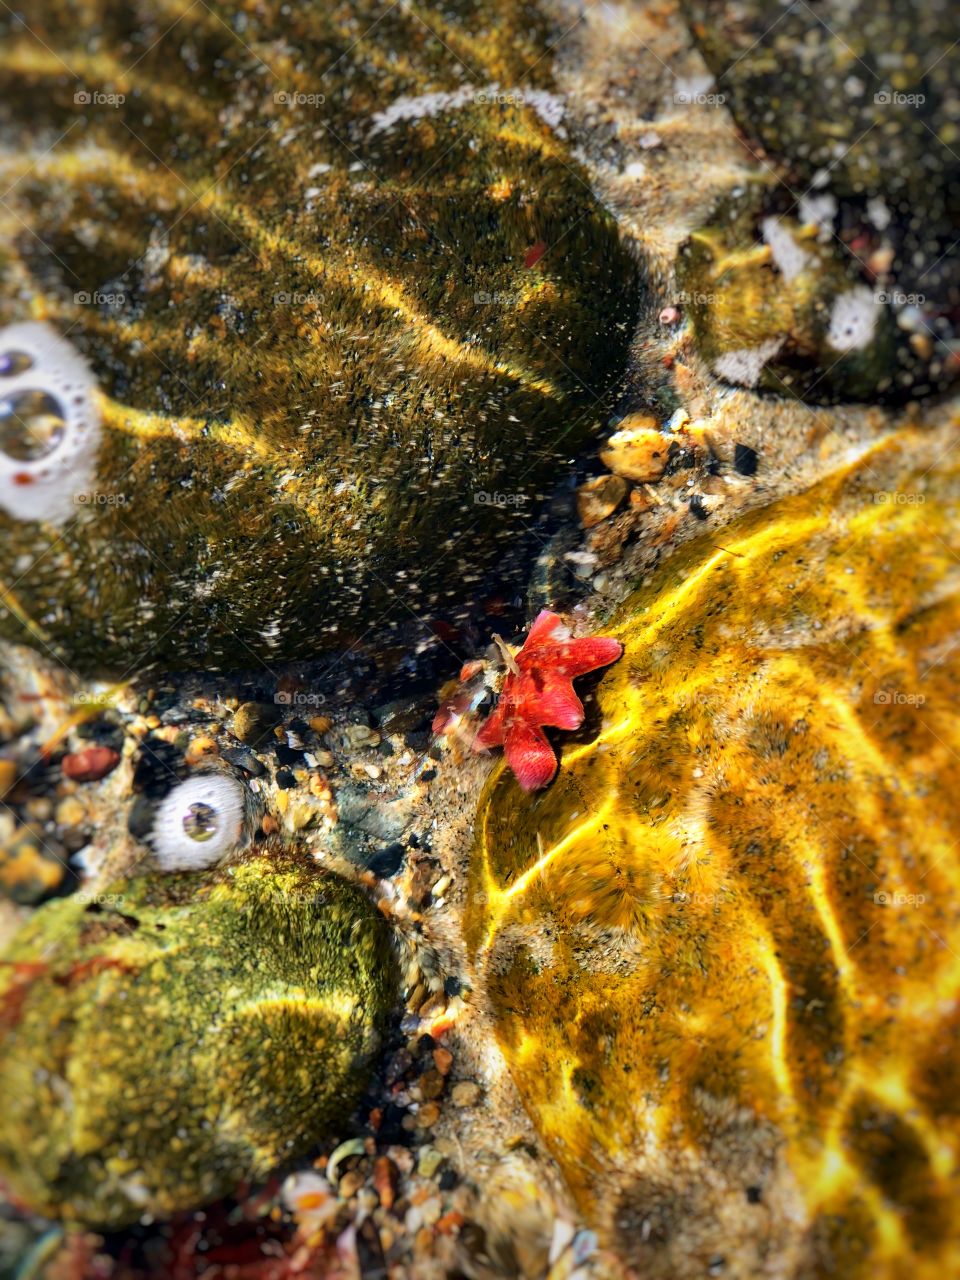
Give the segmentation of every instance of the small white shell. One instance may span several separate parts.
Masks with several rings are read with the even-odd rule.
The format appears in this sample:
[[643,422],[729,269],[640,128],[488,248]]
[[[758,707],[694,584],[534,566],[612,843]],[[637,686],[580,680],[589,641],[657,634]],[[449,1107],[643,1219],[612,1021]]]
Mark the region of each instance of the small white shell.
[[221,774],[206,774],[193,777],[180,784],[169,793],[158,808],[150,838],[156,862],[161,870],[173,872],[199,870],[212,866],[242,843],[244,832],[245,798],[241,783]]
[[[0,450],[0,507],[15,519],[62,523],[77,513],[78,495],[86,495],[92,486],[101,433],[101,422],[97,403],[96,380],[79,352],[46,323],[26,322],[0,328],[0,405],[21,392],[44,392],[58,402],[65,427],[56,444],[43,457],[27,460],[16,459]],[[27,358],[25,366],[3,374],[4,356],[19,354]]]

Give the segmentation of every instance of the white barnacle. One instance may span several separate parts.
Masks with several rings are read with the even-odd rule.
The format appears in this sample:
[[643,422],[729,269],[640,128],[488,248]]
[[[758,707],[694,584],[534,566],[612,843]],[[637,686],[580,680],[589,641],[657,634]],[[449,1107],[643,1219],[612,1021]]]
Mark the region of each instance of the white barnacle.
[[836,296],[831,312],[827,341],[834,350],[845,353],[866,348],[873,339],[876,326],[881,314],[881,305],[870,288],[860,285]]
[[159,805],[150,838],[157,864],[162,870],[172,872],[200,870],[215,864],[244,843],[246,800],[242,784],[225,774],[212,773],[194,776],[176,786]]
[[714,365],[715,372],[726,380],[735,384],[750,387],[757,385],[767,362],[776,356],[785,342],[785,336],[771,338],[757,346],[728,352],[716,358]]
[[41,322],[23,322],[0,328],[0,508],[15,519],[62,523],[76,513],[76,503],[84,501],[92,486],[101,433],[96,381],[82,355],[50,326]]

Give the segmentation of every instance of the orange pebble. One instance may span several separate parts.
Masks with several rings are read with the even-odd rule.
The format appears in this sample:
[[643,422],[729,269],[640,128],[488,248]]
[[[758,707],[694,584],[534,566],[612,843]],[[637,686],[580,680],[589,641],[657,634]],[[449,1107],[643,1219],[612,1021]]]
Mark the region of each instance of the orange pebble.
[[434,1063],[437,1070],[441,1075],[446,1076],[450,1071],[453,1061],[453,1055],[447,1048],[439,1047],[434,1049],[432,1054]]

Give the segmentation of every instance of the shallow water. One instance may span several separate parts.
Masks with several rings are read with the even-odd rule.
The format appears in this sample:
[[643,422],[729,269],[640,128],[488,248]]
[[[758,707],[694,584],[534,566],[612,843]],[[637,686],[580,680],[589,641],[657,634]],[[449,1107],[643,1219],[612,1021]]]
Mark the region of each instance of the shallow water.
[[[956,1268],[954,736],[956,515],[954,58],[948,9],[788,12],[769,24],[757,6],[342,6],[45,4],[1,19],[0,355],[0,886],[6,1091],[32,1094],[27,1118],[0,1124],[2,1273],[13,1276],[318,1275],[454,1276],[943,1276]],[[574,733],[546,730],[561,759],[557,781],[530,796],[471,744],[538,609],[560,609],[576,635],[617,634],[623,661],[578,683],[586,718]],[[344,878],[387,920],[399,991],[386,1011],[314,938]],[[203,933],[216,899],[230,940],[262,898],[278,946],[299,952],[282,974]],[[316,1083],[343,1066],[329,1038],[364,1045],[333,1114]],[[318,886],[249,894],[244,874],[308,866]],[[190,1159],[170,1178],[169,1133]]]

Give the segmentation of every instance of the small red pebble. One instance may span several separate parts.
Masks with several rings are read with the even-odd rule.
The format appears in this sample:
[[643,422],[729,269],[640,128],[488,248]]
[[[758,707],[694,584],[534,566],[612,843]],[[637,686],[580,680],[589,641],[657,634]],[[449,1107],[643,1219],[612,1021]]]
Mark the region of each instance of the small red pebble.
[[539,241],[527,251],[524,260],[524,264],[525,268],[529,269],[535,266],[543,257],[547,251],[547,244],[543,241]]
[[65,755],[62,762],[62,771],[65,776],[77,782],[90,782],[102,779],[116,767],[120,759],[119,753],[111,748],[102,746],[93,746]]

